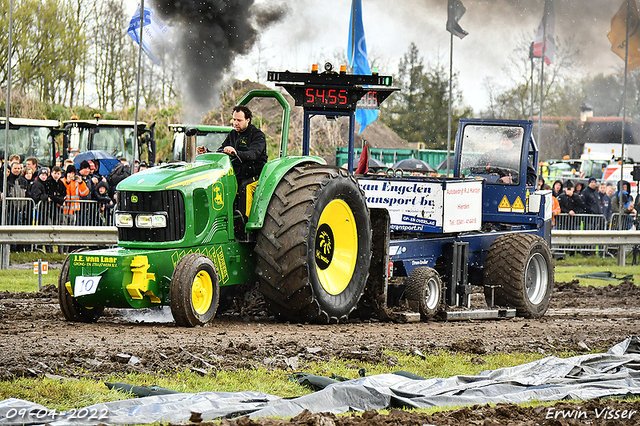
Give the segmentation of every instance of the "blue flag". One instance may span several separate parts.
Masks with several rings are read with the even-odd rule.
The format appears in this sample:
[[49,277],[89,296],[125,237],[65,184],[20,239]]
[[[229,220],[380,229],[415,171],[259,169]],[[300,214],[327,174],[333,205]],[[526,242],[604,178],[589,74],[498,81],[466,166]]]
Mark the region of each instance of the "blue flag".
[[[153,12],[150,8],[144,7],[144,22],[143,27],[144,33],[142,37],[142,49],[153,62],[157,65],[161,65],[160,61],[154,53],[154,50],[157,49],[164,40],[168,32],[168,28],[158,21]],[[136,43],[140,44],[140,8],[139,6],[131,19],[127,32]]]
[[[365,75],[371,75],[371,71],[367,56],[366,44],[362,18],[362,11],[361,0],[353,0],[352,3],[348,49],[347,55],[354,74]],[[356,109],[356,120],[360,125],[360,134],[364,130],[366,126],[375,121],[378,117],[378,109]]]

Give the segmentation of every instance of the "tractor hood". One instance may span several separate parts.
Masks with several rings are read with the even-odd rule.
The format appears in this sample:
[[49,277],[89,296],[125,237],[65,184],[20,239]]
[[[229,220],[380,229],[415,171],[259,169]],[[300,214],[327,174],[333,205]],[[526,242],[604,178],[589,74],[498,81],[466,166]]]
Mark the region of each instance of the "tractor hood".
[[118,228],[119,246],[129,248],[160,248],[193,247],[205,244],[229,241],[233,232],[233,205],[237,189],[237,184],[230,158],[226,154],[211,153],[198,156],[195,163],[173,163],[148,169],[127,178],[117,185],[118,196],[115,221]]
[[228,174],[233,175],[233,170],[229,156],[225,154],[211,154],[198,155],[196,163],[188,163],[182,162],[163,165],[144,170],[125,179],[116,187],[120,191],[153,191],[175,189],[185,192],[194,187],[206,187]]

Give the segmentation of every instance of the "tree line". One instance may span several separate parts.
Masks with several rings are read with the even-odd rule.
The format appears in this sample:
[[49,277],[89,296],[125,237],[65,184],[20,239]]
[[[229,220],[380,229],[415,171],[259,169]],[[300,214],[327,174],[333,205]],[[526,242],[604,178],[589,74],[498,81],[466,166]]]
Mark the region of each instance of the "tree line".
[[[135,102],[135,95],[137,64],[137,47],[126,33],[131,17],[126,10],[124,0],[14,0],[11,63],[11,90],[18,97],[26,96],[37,102],[51,103],[72,108],[79,105],[96,105],[98,109],[115,111],[120,109],[125,110]],[[176,97],[175,83],[178,67],[174,61],[168,60],[163,68],[154,66],[145,57],[142,62],[141,101],[144,105],[165,105]],[[5,30],[0,35],[0,81],[3,88],[7,88],[7,61],[9,18],[9,0],[0,0],[0,6],[4,12],[0,17],[0,23]]]

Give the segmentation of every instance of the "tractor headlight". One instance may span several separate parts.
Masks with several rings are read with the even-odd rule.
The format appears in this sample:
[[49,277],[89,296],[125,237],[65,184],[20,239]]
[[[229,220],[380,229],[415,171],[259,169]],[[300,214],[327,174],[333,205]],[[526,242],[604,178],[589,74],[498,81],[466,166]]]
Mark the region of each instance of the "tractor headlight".
[[116,213],[115,216],[115,223],[117,227],[121,227],[128,228],[133,227],[134,223],[132,215],[128,213]]
[[136,227],[141,228],[161,228],[166,227],[166,216],[161,214],[137,214],[135,221]]

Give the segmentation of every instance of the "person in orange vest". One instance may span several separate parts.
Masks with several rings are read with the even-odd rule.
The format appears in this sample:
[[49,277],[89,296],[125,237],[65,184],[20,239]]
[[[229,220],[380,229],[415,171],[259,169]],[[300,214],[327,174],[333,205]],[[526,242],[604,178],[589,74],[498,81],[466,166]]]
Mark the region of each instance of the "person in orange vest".
[[[560,204],[555,195],[554,196],[552,192],[552,227],[555,229],[556,216],[560,214],[561,212]],[[547,190],[551,190],[551,186],[547,184],[542,185],[542,189]]]
[[62,225],[75,225],[76,219],[76,213],[81,208],[77,200],[89,194],[89,190],[82,177],[76,174],[76,169],[74,165],[68,165],[65,178],[61,179],[66,187],[66,195],[65,202],[63,206],[63,216]]

